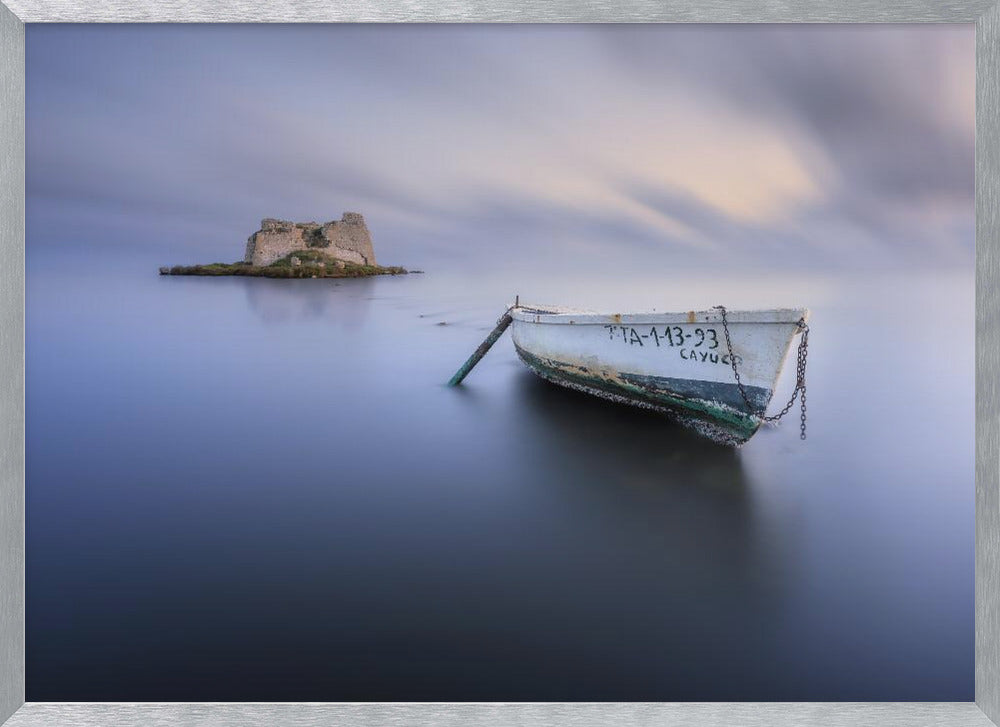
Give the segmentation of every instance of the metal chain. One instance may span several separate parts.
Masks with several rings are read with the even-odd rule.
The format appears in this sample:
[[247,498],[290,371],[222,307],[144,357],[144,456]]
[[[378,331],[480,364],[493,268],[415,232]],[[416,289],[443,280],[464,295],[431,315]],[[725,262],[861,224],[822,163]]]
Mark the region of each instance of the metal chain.
[[[765,422],[777,422],[787,414],[795,403],[796,399],[800,397],[800,439],[806,440],[806,420],[807,416],[806,399],[806,372],[809,328],[804,319],[800,319],[797,324],[801,334],[797,352],[796,385],[790,399],[778,414],[771,416],[762,415],[761,419]],[[728,325],[726,308],[722,306],[716,306],[721,315],[731,365],[739,391],[749,411],[753,414],[754,408],[749,399],[737,368],[737,362],[734,354]]]

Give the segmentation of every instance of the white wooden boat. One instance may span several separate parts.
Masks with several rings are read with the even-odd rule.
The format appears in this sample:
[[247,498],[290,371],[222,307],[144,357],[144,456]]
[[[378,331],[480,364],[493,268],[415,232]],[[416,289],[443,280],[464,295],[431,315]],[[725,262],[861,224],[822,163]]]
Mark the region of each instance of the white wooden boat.
[[[741,446],[769,419],[765,414],[795,336],[807,332],[808,309],[781,309],[750,311],[725,311],[721,309],[673,313],[599,314],[537,306],[516,305],[508,311],[515,348],[522,361],[536,374],[556,384],[589,393],[609,400],[662,411],[711,439]],[[804,402],[805,345],[800,347],[796,394],[801,387]],[[805,431],[803,408],[802,437]]]

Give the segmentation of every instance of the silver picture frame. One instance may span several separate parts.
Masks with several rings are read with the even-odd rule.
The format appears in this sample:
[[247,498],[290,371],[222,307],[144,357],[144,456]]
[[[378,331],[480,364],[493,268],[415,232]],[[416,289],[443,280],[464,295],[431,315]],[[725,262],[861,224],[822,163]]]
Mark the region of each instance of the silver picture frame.
[[[0,7],[0,261],[0,457],[0,722],[11,727],[106,725],[110,726],[231,725],[526,725],[573,724],[579,727],[633,724],[682,725],[884,725],[985,726],[1000,723],[1000,269],[1000,0],[669,0],[426,0],[420,1],[352,0],[335,4],[310,0],[4,0]],[[24,377],[25,115],[25,24],[57,22],[364,22],[805,23],[976,23],[976,369],[975,702],[955,703],[107,703],[25,703]]]

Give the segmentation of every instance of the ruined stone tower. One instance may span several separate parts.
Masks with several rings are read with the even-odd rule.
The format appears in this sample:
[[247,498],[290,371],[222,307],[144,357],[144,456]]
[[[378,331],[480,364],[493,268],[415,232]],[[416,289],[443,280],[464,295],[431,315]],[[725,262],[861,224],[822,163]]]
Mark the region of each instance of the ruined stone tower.
[[360,265],[377,265],[370,234],[361,213],[345,212],[341,220],[319,224],[314,222],[298,223],[268,218],[262,220],[260,229],[248,238],[244,261],[256,266],[266,266],[296,251],[313,250],[333,259]]

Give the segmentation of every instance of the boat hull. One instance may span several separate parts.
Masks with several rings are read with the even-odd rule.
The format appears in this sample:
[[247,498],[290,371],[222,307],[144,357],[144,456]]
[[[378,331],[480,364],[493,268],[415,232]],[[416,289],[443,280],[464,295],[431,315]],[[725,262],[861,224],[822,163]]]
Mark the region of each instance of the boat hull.
[[666,414],[713,440],[732,445],[743,445],[760,427],[795,334],[799,331],[798,322],[809,315],[803,309],[728,313],[732,348],[749,406],[736,383],[719,311],[653,314],[611,315],[588,314],[523,307],[512,310],[512,335],[518,356],[534,373],[551,382],[620,403],[656,410]]

